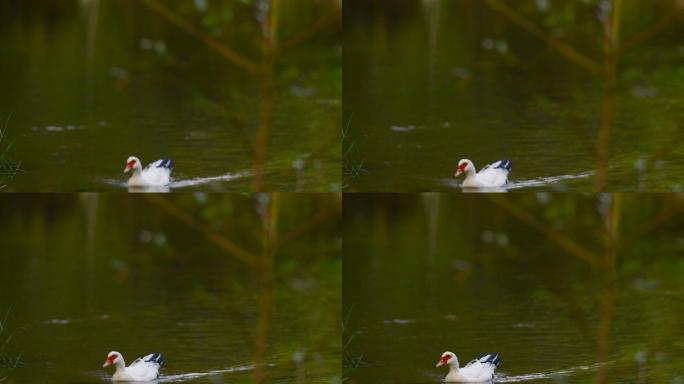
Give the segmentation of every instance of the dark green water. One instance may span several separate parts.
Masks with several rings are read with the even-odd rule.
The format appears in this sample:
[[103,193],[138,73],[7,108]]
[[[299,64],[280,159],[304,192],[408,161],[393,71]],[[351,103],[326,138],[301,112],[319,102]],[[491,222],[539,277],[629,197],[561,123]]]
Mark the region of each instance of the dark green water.
[[[343,369],[350,383],[439,383],[448,371],[434,367],[443,351],[454,351],[462,364],[494,351],[503,358],[495,382],[594,383],[600,366],[604,368],[609,383],[677,383],[683,379],[684,332],[679,324],[684,314],[684,248],[681,215],[665,216],[652,228],[654,218],[669,210],[682,212],[682,196],[625,195],[621,202],[620,232],[623,240],[614,268],[602,269],[568,253],[560,244],[506,213],[491,197],[464,195],[349,195],[344,198],[343,315],[346,319],[345,354],[349,360],[362,356],[363,364]],[[502,200],[530,214],[546,229],[558,230],[602,259],[603,210],[610,202],[603,196],[525,194]],[[606,359],[599,365],[598,348],[601,341],[607,342]],[[599,338],[600,325],[605,321],[610,332]],[[615,272],[614,284],[609,283],[610,272]]]
[[[564,57],[558,50],[516,25],[480,0],[374,1],[349,0],[344,8],[343,117],[347,135],[345,141],[345,183],[353,191],[440,191],[457,189],[453,177],[459,159],[468,158],[479,168],[502,158],[513,161],[512,190],[594,190],[594,174],[585,174],[596,170],[596,150],[601,123],[603,94],[601,78]],[[684,75],[684,31],[680,17],[663,24],[663,19],[679,11],[681,2],[625,2],[621,20],[621,38],[626,45],[658,23],[666,26],[640,44],[625,48],[619,56],[616,97],[611,104],[615,111],[607,165],[607,191],[681,191],[684,178],[682,142]],[[529,22],[598,63],[602,62],[603,27],[599,18],[607,1],[547,1],[518,0],[505,2]]]
[[[178,27],[149,5],[155,1],[5,1],[0,4],[0,57],[2,61],[0,107],[3,129],[7,130],[4,144],[14,139],[13,157],[23,161],[24,172],[14,178],[6,189],[20,191],[89,191],[126,190],[119,184],[126,179],[122,172],[127,156],[136,155],[146,164],[164,156],[175,160],[175,180],[184,181],[200,178],[176,190],[243,191],[252,189],[257,130],[260,125],[260,75],[252,74],[230,61],[196,37]],[[340,189],[340,163],[341,27],[335,20],[309,37],[283,51],[275,61],[271,127],[268,137],[263,190],[335,191]],[[203,37],[212,39],[260,65],[261,24],[260,0],[235,2],[200,0],[162,2]],[[282,1],[278,13],[278,38],[285,41],[331,13],[340,12],[333,2]],[[206,179],[225,175],[223,180]]]
[[[279,248],[275,255],[273,290],[264,289],[255,270],[207,240],[204,235],[170,216],[146,199],[88,195],[16,196],[0,199],[3,218],[0,228],[0,311],[9,315],[0,339],[4,343],[8,331],[16,330],[13,341],[0,352],[21,353],[22,366],[10,373],[8,383],[98,383],[110,381],[112,371],[100,368],[110,350],[120,351],[128,363],[149,352],[163,352],[166,362],[160,382],[228,383],[255,382],[254,356],[263,295],[272,292],[271,315],[265,347],[265,382],[286,383],[339,382],[341,267],[338,221],[335,216]],[[172,199],[173,204],[249,252],[258,252],[261,226],[257,199],[237,196],[189,194]],[[336,204],[336,196],[282,196],[278,229],[284,233],[320,210]]]

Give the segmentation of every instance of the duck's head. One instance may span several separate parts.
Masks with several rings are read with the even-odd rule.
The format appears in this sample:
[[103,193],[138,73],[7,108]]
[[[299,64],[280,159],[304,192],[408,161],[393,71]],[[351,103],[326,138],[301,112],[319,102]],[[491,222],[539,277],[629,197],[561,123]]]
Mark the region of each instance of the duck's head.
[[107,367],[113,364],[117,365],[122,364],[123,364],[123,359],[122,355],[118,352],[114,351],[111,351],[108,355],[106,360],[103,365],[103,368]]
[[440,359],[436,365],[436,367],[440,367],[446,364],[450,364],[454,363],[458,364],[458,361],[455,354],[451,352],[447,351],[442,354]]
[[458,162],[458,166],[456,171],[453,177],[457,177],[463,173],[467,173],[474,172],[475,168],[471,160],[466,159],[462,159]]
[[133,169],[137,168],[141,168],[141,164],[139,159],[138,158],[134,156],[129,156],[126,162],[126,166],[123,172],[125,173]]

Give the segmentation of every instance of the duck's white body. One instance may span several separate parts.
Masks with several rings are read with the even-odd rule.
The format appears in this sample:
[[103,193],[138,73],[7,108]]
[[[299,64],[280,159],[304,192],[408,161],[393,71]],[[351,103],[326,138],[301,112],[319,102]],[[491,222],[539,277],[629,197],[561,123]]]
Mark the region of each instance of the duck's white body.
[[112,377],[113,381],[128,382],[143,382],[156,380],[159,376],[159,371],[164,362],[163,357],[160,353],[154,353],[137,359],[127,367],[121,354],[115,351],[111,351],[102,367],[105,367],[114,364],[116,369]]
[[494,372],[500,362],[500,358],[498,354],[489,354],[478,359],[473,360],[461,369],[456,355],[451,352],[445,352],[436,366],[438,367],[447,364],[449,367],[449,372],[445,378],[445,382],[456,382],[479,383],[492,381],[494,377]]
[[128,181],[128,187],[156,187],[168,185],[171,181],[171,173],[173,169],[173,161],[169,159],[162,159],[152,162],[143,169],[140,160],[137,158],[132,156],[127,159],[126,166],[123,173],[130,171],[132,172],[132,176]]
[[485,166],[478,173],[472,161],[465,159],[459,161],[458,168],[454,176],[456,177],[464,173],[467,175],[461,185],[467,188],[498,188],[504,186],[508,181],[508,175],[512,169],[512,162],[509,160],[500,160]]

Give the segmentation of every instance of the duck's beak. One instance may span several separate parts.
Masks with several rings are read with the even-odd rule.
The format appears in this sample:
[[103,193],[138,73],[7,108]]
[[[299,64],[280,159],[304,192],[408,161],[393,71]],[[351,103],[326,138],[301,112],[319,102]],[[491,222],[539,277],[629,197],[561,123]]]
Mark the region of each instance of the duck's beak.
[[441,360],[434,366],[436,367],[440,367],[444,365],[445,364],[443,360]]
[[123,173],[128,173],[126,172],[130,171],[131,168],[127,165],[123,171]]
[[454,175],[454,177],[457,177],[463,173],[461,170],[462,169],[457,169]]

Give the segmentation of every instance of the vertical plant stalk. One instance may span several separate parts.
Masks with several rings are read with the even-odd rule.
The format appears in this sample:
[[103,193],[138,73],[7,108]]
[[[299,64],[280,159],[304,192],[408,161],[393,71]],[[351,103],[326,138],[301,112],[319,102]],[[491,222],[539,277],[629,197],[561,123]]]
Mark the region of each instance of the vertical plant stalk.
[[95,247],[95,238],[97,222],[97,215],[100,198],[100,193],[81,193],[79,196],[81,201],[86,227],[86,236],[84,258],[84,290],[86,298],[86,308],[91,309],[97,298],[93,295],[95,282],[95,262],[96,258]]
[[619,40],[622,5],[622,0],[613,0],[610,15],[604,24],[604,42],[603,46],[604,54],[603,73],[602,71],[603,91],[601,113],[601,126],[598,134],[596,154],[596,182],[595,187],[598,192],[604,192],[606,187],[607,168],[610,140],[614,123],[615,109],[616,75],[619,58],[620,44]]
[[92,109],[95,104],[95,54],[97,38],[97,28],[100,4],[100,0],[81,1],[83,9],[84,8],[86,28],[86,44],[85,67],[86,84],[87,88],[85,93],[86,97],[86,104],[88,108],[88,113],[92,113]]
[[[142,3],[185,32],[203,42],[208,48],[222,56],[228,61],[254,75],[260,80],[259,119],[254,147],[253,174],[252,189],[258,193],[264,189],[264,171],[266,160],[269,134],[273,121],[274,78],[274,66],[278,55],[283,54],[286,50],[303,42],[315,35],[319,31],[339,19],[339,12],[333,12],[323,16],[313,24],[298,33],[283,39],[283,45],[279,44],[277,35],[279,11],[281,4],[281,0],[271,0],[268,6],[265,17],[261,20],[262,38],[262,58],[260,63],[251,60],[201,30],[168,7],[160,0],[143,0]],[[336,3],[341,6],[341,0]]]
[[601,262],[601,284],[602,288],[599,324],[597,336],[597,351],[596,353],[598,366],[596,376],[596,383],[601,384],[606,382],[606,365],[610,333],[613,317],[615,297],[615,286],[617,278],[616,266],[617,254],[620,239],[619,232],[619,226],[621,215],[621,208],[622,196],[620,193],[612,194],[612,200],[605,220],[606,224],[606,229],[604,235],[604,253]]
[[4,123],[4,127],[0,129],[0,190],[7,186],[5,182],[15,177],[18,172],[22,171],[21,166],[21,161],[15,161],[10,159],[10,152],[13,145],[14,141],[11,141],[7,144],[3,144],[10,120],[13,114],[14,113],[10,112]]
[[272,125],[273,111],[273,76],[276,47],[277,16],[279,7],[279,0],[272,0],[262,26],[262,32],[264,38],[262,60],[260,68],[260,91],[259,114],[259,127],[256,135],[255,152],[253,167],[254,178],[253,181],[253,189],[257,192],[262,192],[264,185],[264,171],[268,142],[269,133]]
[[12,308],[11,306],[6,312],[4,318],[0,318],[0,382],[6,381],[13,370],[23,365],[21,358],[21,354],[15,355],[10,353],[8,350],[16,331],[8,332],[7,325],[9,315]]
[[279,202],[280,198],[279,194],[275,193],[270,195],[271,200],[264,211],[262,219],[263,225],[263,249],[258,263],[260,292],[259,303],[259,317],[256,334],[254,362],[255,360],[255,374],[254,381],[258,384],[263,382],[264,378],[264,371],[266,367],[265,359],[268,340],[268,335],[272,316],[273,306],[274,274],[274,257],[278,237],[277,228],[279,209]]

